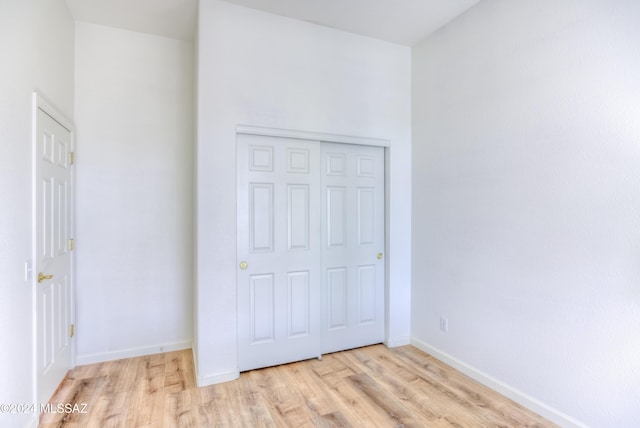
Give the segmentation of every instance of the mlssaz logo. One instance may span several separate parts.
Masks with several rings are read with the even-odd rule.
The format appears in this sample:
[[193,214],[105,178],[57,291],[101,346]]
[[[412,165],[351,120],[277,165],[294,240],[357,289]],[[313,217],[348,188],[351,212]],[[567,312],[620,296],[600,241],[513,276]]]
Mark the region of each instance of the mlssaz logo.
[[87,404],[85,403],[76,404],[68,403],[49,403],[41,405],[41,413],[56,414],[58,413],[63,414],[87,414]]

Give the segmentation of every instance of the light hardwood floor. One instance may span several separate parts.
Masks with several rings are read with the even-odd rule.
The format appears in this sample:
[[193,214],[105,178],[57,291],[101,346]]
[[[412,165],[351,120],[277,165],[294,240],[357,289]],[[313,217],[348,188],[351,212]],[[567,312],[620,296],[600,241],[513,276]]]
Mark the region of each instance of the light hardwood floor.
[[82,366],[70,371],[51,401],[52,404],[86,404],[86,413],[43,413],[39,422],[42,428],[65,427],[381,427],[550,427],[555,425],[510,400],[483,386],[427,354],[411,346],[389,349],[382,345],[368,347],[326,355],[321,360],[311,360],[242,373],[239,380],[202,388],[195,387],[191,350],[181,351]]

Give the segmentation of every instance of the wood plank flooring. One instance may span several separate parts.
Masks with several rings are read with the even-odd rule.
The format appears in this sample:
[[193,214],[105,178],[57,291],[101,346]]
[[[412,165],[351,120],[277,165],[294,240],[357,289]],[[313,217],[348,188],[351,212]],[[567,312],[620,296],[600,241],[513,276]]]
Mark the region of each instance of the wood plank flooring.
[[381,344],[327,355],[321,360],[311,360],[242,373],[239,380],[202,388],[195,387],[191,350],[167,353],[82,366],[70,371],[51,400],[51,404],[86,404],[86,413],[42,413],[40,420],[40,428],[83,427],[334,427],[551,427],[555,425],[510,400],[483,386],[427,354],[411,346],[389,349]]

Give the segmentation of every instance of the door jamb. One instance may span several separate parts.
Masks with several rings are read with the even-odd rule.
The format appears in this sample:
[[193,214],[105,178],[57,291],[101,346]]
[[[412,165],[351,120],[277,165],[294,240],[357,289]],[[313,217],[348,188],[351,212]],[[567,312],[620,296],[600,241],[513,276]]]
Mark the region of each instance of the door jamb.
[[293,138],[307,140],[312,140],[324,142],[350,144],[384,147],[389,148],[391,144],[390,140],[384,139],[370,138],[333,134],[293,130],[275,128],[259,127],[247,125],[236,125],[236,134],[243,134],[269,136],[288,138]]

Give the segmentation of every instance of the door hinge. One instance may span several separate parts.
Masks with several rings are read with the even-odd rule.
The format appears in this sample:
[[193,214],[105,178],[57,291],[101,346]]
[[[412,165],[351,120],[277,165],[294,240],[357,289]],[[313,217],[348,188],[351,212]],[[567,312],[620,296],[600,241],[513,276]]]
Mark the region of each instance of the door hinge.
[[69,155],[69,164],[72,165],[75,163],[75,154],[74,152],[70,152]]
[[69,251],[73,251],[75,248],[75,244],[74,239],[69,239],[68,243],[68,247]]
[[76,325],[72,324],[70,326],[70,337],[74,337],[75,333],[75,326]]

